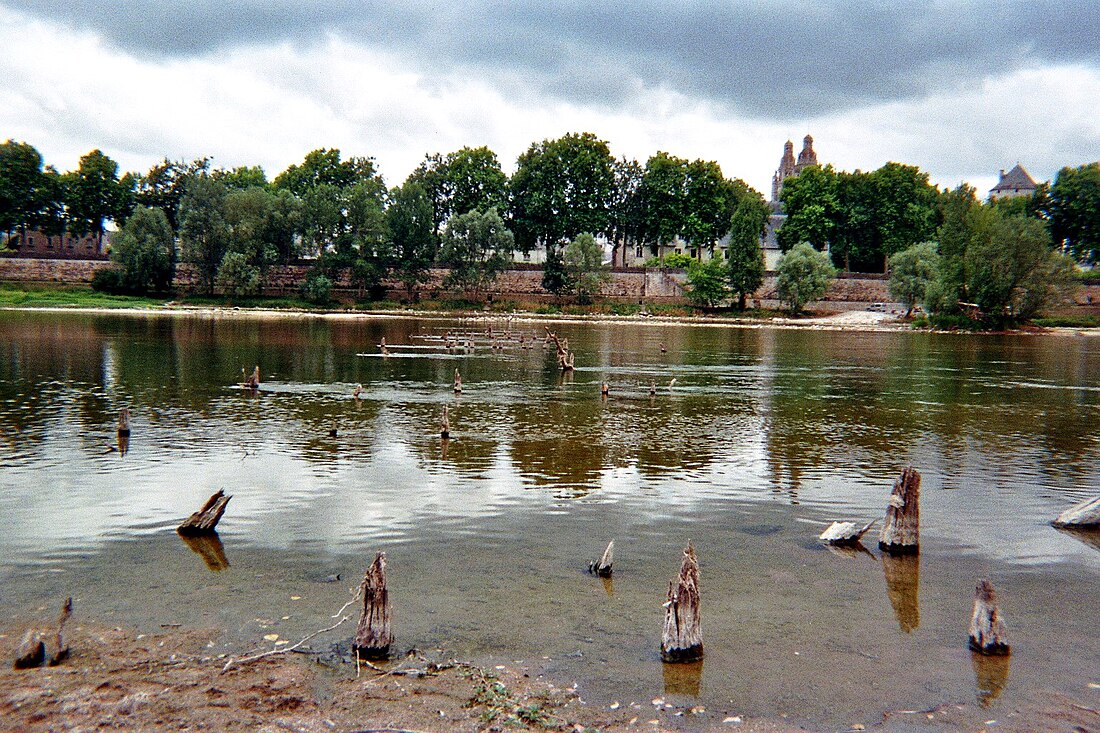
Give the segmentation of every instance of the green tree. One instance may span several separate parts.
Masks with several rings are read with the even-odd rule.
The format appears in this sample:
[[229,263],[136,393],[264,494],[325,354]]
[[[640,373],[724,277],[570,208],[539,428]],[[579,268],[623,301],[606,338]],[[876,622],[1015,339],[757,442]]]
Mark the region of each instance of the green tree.
[[133,191],[136,181],[128,174],[121,179],[118,175],[118,164],[96,148],[81,158],[77,170],[67,174],[67,201],[71,231],[79,235],[94,234],[101,242],[107,220],[123,222],[133,204]]
[[809,243],[814,249],[823,250],[833,242],[839,214],[838,187],[838,174],[829,165],[823,167],[811,166],[801,171],[799,175],[785,181],[780,196],[787,219],[776,234],[781,248],[785,253],[801,242]]
[[570,282],[563,255],[560,249],[554,248],[547,252],[545,261],[543,265],[543,274],[541,282],[542,288],[558,298],[569,289]]
[[729,242],[727,246],[728,260],[727,276],[730,288],[738,299],[738,308],[743,311],[746,305],[748,295],[754,292],[764,283],[765,263],[760,241],[769,218],[770,209],[760,196],[754,197],[743,197],[731,218]]
[[1051,233],[1055,242],[1079,261],[1100,265],[1100,162],[1073,168],[1062,168],[1050,189],[1049,212]]
[[195,159],[190,164],[183,161],[172,161],[167,158],[151,167],[149,171],[138,179],[134,196],[136,204],[150,208],[159,208],[164,212],[174,232],[179,230],[179,206],[185,194],[187,184],[191,177],[208,174],[210,166],[210,158],[204,157]]
[[640,187],[642,230],[653,254],[657,254],[659,247],[670,243],[684,231],[686,215],[687,182],[686,169],[689,161],[663,152],[658,152],[647,160]]
[[424,187],[411,177],[402,187],[395,189],[391,196],[391,203],[386,212],[386,222],[390,238],[391,256],[395,274],[405,287],[411,300],[415,297],[416,288],[428,278],[430,267],[435,258],[437,243],[434,227],[432,206]]
[[372,183],[375,190],[385,191],[381,176],[376,172],[373,158],[353,157],[342,161],[339,149],[317,149],[307,154],[300,165],[291,165],[273,181],[273,185],[277,188],[287,189],[302,198],[310,191],[321,185],[328,185],[338,189],[344,189],[359,183]]
[[187,184],[185,194],[180,204],[180,236],[183,260],[196,265],[200,284],[208,294],[213,294],[219,266],[228,249],[230,233],[225,217],[225,204],[226,192],[223,185],[208,175],[191,176]]
[[738,202],[738,187],[747,193],[747,186],[728,180],[723,176],[720,166],[714,161],[694,160],[686,166],[686,179],[682,238],[694,247],[712,252],[716,242],[728,233],[734,209]]
[[603,249],[590,233],[580,233],[564,248],[563,257],[569,287],[580,303],[589,303],[599,292],[602,285],[610,280],[611,276],[610,270],[603,265]]
[[66,204],[67,193],[66,178],[51,165],[47,165],[43,171],[40,201],[40,207],[34,219],[33,225],[51,241],[55,237],[61,237],[68,229],[68,220]]
[[167,218],[162,210],[138,206],[126,222],[113,242],[110,258],[120,266],[121,272],[119,283],[126,292],[142,294],[151,292],[164,293],[170,291],[175,271],[176,258],[175,237]]
[[506,268],[515,245],[514,235],[507,228],[495,209],[491,208],[487,212],[473,211],[453,217],[448,224],[442,239],[440,262],[451,270],[444,281],[444,286],[452,289],[470,291],[476,294],[490,285],[500,272]]
[[269,184],[265,172],[261,166],[239,166],[232,169],[215,169],[211,175],[218,180],[229,190],[245,190],[251,188],[267,188]]
[[916,305],[925,302],[929,286],[939,277],[939,255],[934,242],[925,242],[911,247],[890,257],[889,264],[890,275],[889,282],[889,291],[892,297],[906,306],[907,311],[904,317],[908,318]]
[[466,147],[445,156],[437,153],[428,155],[409,178],[422,187],[431,203],[433,211],[434,233],[439,236],[450,217],[474,210],[484,211],[492,207],[503,211],[507,202],[508,181],[494,152],[486,146],[475,148]]
[[591,133],[579,133],[534,144],[518,158],[516,171],[511,180],[510,190],[513,221],[518,248],[527,253],[540,242],[549,250],[558,247],[583,232],[602,234],[607,233],[610,222],[610,203],[614,184],[613,159],[606,143]]
[[797,314],[808,302],[821,298],[825,293],[836,272],[827,255],[814,249],[809,243],[802,243],[797,245],[781,257],[778,263],[777,291],[780,299],[787,304],[792,314]]
[[644,206],[641,192],[644,170],[637,160],[629,160],[625,157],[615,161],[613,167],[614,183],[610,203],[608,238],[612,244],[612,264],[625,265],[628,252],[645,243],[644,218]]
[[43,204],[45,182],[42,156],[36,148],[24,142],[15,142],[10,139],[0,145],[0,230],[8,235],[17,228],[24,232],[32,225]]
[[982,206],[971,213],[970,224],[971,234],[964,257],[967,276],[967,291],[972,302],[979,306],[982,313],[999,319],[1022,320],[1030,318],[1068,294],[1072,264],[1063,256],[1053,250],[1050,236],[1042,222],[1032,218],[1004,215],[994,206]]
[[228,296],[246,296],[253,295],[259,292],[261,281],[260,268],[253,264],[246,253],[237,251],[230,251],[225,254],[220,263],[217,271],[216,280],[218,287]]
[[705,262],[695,261],[688,267],[687,278],[688,288],[686,295],[695,305],[705,307],[713,307],[729,297],[729,289],[727,285],[728,272],[721,261],[716,259],[711,259]]
[[940,314],[958,313],[960,302],[969,302],[965,254],[970,240],[972,212],[980,207],[973,188],[964,184],[941,194],[939,205],[939,216],[941,223],[936,235],[940,260],[938,278],[927,287],[924,303],[930,311]]

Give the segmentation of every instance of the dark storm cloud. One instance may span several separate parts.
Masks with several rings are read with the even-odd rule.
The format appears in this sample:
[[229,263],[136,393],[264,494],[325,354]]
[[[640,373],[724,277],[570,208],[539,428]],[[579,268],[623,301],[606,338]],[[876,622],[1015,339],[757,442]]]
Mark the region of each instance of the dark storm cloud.
[[819,114],[874,102],[911,98],[935,90],[973,83],[989,75],[1038,64],[1100,64],[1100,3],[1057,3],[1040,0],[920,3],[698,2],[649,1],[555,4],[473,2],[432,9],[423,3],[331,1],[319,5],[298,0],[166,2],[162,0],[108,0],[97,5],[61,0],[0,0],[6,6],[33,16],[93,30],[131,53],[165,57],[201,55],[227,49],[283,42],[299,45],[325,41],[329,35],[398,55],[410,69],[425,74],[475,74],[504,84],[581,103],[615,105],[625,102],[641,86],[661,86],[729,106],[746,115],[785,118]]

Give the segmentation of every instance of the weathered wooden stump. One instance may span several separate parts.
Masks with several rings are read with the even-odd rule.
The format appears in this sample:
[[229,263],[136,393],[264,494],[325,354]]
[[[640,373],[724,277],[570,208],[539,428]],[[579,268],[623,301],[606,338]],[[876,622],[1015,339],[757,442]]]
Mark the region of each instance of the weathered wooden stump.
[[881,559],[887,588],[888,596],[901,630],[909,634],[920,626],[919,590],[920,580],[920,559],[918,554],[898,555],[884,554]]
[[900,477],[896,479],[887,509],[886,516],[880,535],[879,547],[885,552],[896,554],[910,554],[919,552],[919,504],[920,474],[910,466],[904,469]]
[[605,381],[601,385],[601,396],[605,398],[609,396],[609,386]]
[[1053,526],[1059,528],[1074,528],[1078,529],[1093,528],[1100,528],[1100,496],[1085,500],[1064,511],[1059,517],[1052,522]]
[[651,383],[649,389],[649,396],[653,398],[656,394],[656,390],[655,383],[651,381]]
[[245,379],[242,385],[244,388],[254,390],[258,389],[260,382],[260,369],[258,365],[256,365],[252,374]]
[[39,631],[31,629],[24,634],[17,649],[13,665],[14,669],[27,669],[41,666],[45,663],[46,657],[45,644]]
[[47,640],[43,639],[45,632],[35,629],[28,630],[23,637],[17,650],[13,665],[14,669],[25,669],[37,667],[47,664],[54,667],[69,656],[69,648],[63,637],[63,630],[65,625],[72,613],[72,598],[68,597],[63,604],[56,623],[56,632]]
[[182,535],[200,535],[213,533],[226,508],[229,501],[232,497],[226,495],[220,490],[211,496],[199,511],[194,513],[177,527],[177,532]]
[[363,388],[361,384],[357,383],[353,390],[353,398],[357,400],[361,399],[363,392]]
[[388,356],[390,353],[387,346],[386,342],[385,337],[382,337],[379,345],[381,354],[384,356]]
[[976,585],[974,605],[969,631],[969,646],[973,651],[986,655],[1006,655],[1010,653],[1010,647],[1007,641],[1007,631],[1003,620],[1000,615],[996,602],[995,592],[990,582],[982,578]]
[[358,654],[367,659],[387,658],[393,638],[391,631],[391,610],[386,582],[386,556],[384,552],[378,552],[374,561],[366,572],[360,590],[363,596],[363,607],[353,645]]
[[844,522],[836,521],[823,531],[819,537],[819,541],[835,545],[853,545],[860,544],[862,538],[878,520],[873,520],[865,525],[861,526],[855,522]]
[[442,414],[440,426],[440,436],[445,440],[449,438],[449,429],[448,406],[444,405],[442,409]]
[[117,432],[120,437],[128,437],[131,433],[131,418],[129,409],[126,407],[122,407],[119,413],[117,425]]
[[457,367],[454,372],[453,392],[456,394],[460,394],[463,390],[462,385],[462,380],[460,372]]
[[666,611],[663,629],[661,649],[662,659],[666,662],[691,662],[701,659],[703,655],[701,628],[699,580],[699,569],[693,544],[690,541],[684,551],[684,556],[678,578],[670,583],[666,602],[664,606]]
[[589,563],[588,571],[601,577],[611,577],[613,570],[614,540],[611,540],[605,550],[600,559]]

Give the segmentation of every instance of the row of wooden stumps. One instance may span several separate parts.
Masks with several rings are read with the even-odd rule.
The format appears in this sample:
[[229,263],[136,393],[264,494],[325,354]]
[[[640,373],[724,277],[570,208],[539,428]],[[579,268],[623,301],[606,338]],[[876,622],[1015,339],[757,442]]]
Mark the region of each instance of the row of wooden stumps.
[[[895,481],[887,506],[885,519],[880,533],[879,548],[885,553],[892,556],[919,554],[919,512],[921,475],[911,466],[905,468]],[[969,644],[972,650],[984,655],[1006,655],[1010,653],[1005,624],[996,603],[994,587],[987,579],[981,579],[977,585],[969,631]],[[821,541],[836,545],[857,545],[877,520],[863,525],[853,522],[834,522],[818,537]]]

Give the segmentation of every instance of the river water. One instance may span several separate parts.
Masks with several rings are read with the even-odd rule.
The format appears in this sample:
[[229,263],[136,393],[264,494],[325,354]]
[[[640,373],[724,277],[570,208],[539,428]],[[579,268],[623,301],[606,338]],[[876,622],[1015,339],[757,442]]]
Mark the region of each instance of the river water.
[[[1048,525],[1060,511],[1100,490],[1100,339],[1074,335],[1015,336],[834,332],[656,324],[550,324],[576,351],[576,372],[562,378],[540,323],[509,319],[346,318],[0,312],[0,614],[36,619],[69,594],[84,617],[153,632],[167,624],[216,629],[215,648],[238,652],[273,632],[290,641],[329,624],[377,550],[387,552],[397,648],[437,649],[483,663],[520,664],[577,688],[592,703],[648,703],[655,697],[731,715],[778,716],[825,727],[878,722],[884,712],[979,701],[983,718],[1060,693],[1095,703],[1100,675],[1100,536],[1061,533]],[[883,558],[871,536],[864,554],[825,550],[814,539],[830,520],[882,518],[894,478],[907,463],[923,473],[920,558]],[[658,658],[663,597],[689,538],[700,557],[705,661],[700,665],[663,665]],[[996,585],[1014,649],[1009,664],[984,664],[967,650],[966,634],[975,581],[981,576]],[[234,496],[219,527],[220,546],[188,546],[173,532],[175,526],[220,487]],[[615,579],[606,583],[583,572],[611,538],[616,542]],[[133,434],[122,452],[114,430],[122,406],[132,409]],[[257,363],[264,383],[255,395],[234,386]],[[439,415],[448,405],[452,438],[444,447],[438,435]],[[457,397],[450,386],[457,367],[466,389]]]

